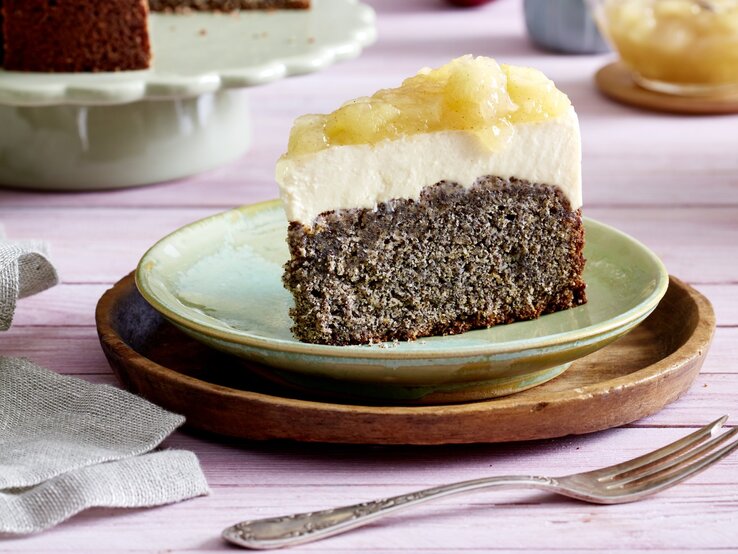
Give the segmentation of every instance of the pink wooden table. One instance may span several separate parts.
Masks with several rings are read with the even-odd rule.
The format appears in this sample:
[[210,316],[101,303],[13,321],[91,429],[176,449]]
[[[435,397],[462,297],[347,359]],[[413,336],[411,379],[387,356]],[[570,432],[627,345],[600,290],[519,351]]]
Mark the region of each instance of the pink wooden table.
[[[91,510],[42,535],[0,542],[0,552],[58,551],[62,552],[217,551],[229,548],[218,539],[221,528],[238,520],[351,503],[460,479],[504,473],[560,474],[608,465],[669,441],[725,413],[738,417],[738,116],[680,117],[636,111],[604,100],[593,88],[592,75],[608,56],[564,57],[533,50],[524,35],[520,1],[501,0],[477,10],[448,10],[440,0],[376,0],[380,40],[360,58],[307,77],[294,78],[247,92],[253,104],[256,145],[238,162],[190,179],[139,189],[94,194],[48,194],[0,190],[0,220],[12,238],[42,238],[51,242],[63,281],[59,287],[20,302],[15,328],[0,337],[0,354],[25,356],[55,370],[101,383],[116,383],[98,345],[93,322],[94,303],[111,284],[132,269],[146,248],[161,236],[186,223],[233,206],[276,197],[272,165],[285,146],[292,119],[302,113],[331,111],[343,100],[395,84],[424,65],[440,65],[452,57],[470,52],[543,69],[570,96],[579,114],[583,135],[586,214],[618,227],[643,241],[661,256],[671,273],[694,285],[711,299],[717,312],[718,327],[711,352],[691,391],[659,414],[619,429],[584,436],[519,444],[415,448],[234,442],[178,432],[165,445],[192,450],[198,455],[213,491],[211,496],[151,510]],[[496,492],[450,499],[327,541],[301,547],[304,551],[340,552],[644,550],[738,550],[738,456],[734,456],[696,478],[647,501],[629,505],[597,507],[537,493]]]

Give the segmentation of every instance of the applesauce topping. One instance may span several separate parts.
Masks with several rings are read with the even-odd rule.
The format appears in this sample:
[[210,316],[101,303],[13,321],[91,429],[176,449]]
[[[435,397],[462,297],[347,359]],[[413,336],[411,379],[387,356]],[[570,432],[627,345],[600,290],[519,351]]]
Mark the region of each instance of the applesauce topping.
[[571,106],[568,97],[557,89],[553,83],[538,70],[525,67],[502,65],[490,58],[466,55],[436,69],[423,69],[416,75],[405,80],[399,88],[381,90],[370,97],[364,97],[349,101],[337,110],[327,115],[305,115],[295,121],[290,136],[287,157],[297,156],[316,152],[331,146],[362,144],[374,144],[387,139],[395,139],[408,135],[441,131],[468,131],[477,134],[483,143],[492,150],[501,147],[514,131],[514,124],[539,122],[562,115]]
[[597,17],[625,63],[642,78],[678,85],[709,85],[714,87],[738,85],[738,0],[604,0]]

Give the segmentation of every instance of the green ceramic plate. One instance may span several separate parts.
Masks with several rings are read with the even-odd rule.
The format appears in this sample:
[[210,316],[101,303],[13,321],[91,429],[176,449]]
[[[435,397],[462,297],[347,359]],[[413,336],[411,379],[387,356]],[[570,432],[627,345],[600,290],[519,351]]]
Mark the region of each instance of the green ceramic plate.
[[608,344],[634,327],[654,309],[667,289],[668,275],[662,263],[649,249],[625,234],[593,220],[586,220],[586,278],[589,301],[586,305],[533,320],[468,332],[461,335],[423,338],[418,341],[341,347],[301,343],[291,336],[289,310],[293,298],[281,285],[282,266],[289,257],[285,240],[287,223],[279,200],[231,210],[181,228],[154,245],[143,257],[136,272],[137,287],[148,302],[181,330],[212,347],[250,360],[249,367],[281,383],[315,392],[365,399],[433,402],[469,400],[509,394],[549,380],[565,370],[571,362]]

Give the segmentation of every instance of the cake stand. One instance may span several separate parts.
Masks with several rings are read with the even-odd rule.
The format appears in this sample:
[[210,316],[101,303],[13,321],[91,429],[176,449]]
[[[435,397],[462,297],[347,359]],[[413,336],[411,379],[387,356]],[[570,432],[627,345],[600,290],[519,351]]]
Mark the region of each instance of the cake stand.
[[356,0],[313,0],[311,9],[257,12],[166,14],[151,14],[150,25],[154,59],[150,70],[109,73],[29,73],[0,71],[0,184],[17,187],[41,189],[86,190],[134,186],[174,179],[201,172],[232,160],[247,152],[251,141],[250,113],[245,89],[289,76],[314,72],[340,60],[354,58],[375,39],[374,11]]

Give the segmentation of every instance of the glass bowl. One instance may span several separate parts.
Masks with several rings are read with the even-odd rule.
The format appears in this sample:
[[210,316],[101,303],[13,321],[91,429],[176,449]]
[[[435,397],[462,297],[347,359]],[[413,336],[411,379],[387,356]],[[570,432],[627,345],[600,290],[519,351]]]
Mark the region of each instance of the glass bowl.
[[587,54],[607,52],[611,49],[602,37],[589,12],[584,0],[523,0],[526,27],[530,38],[534,44],[546,50],[569,54]]
[[738,94],[738,0],[588,0],[601,31],[619,54],[622,61],[631,71],[634,79],[642,87],[659,92],[680,95]]

